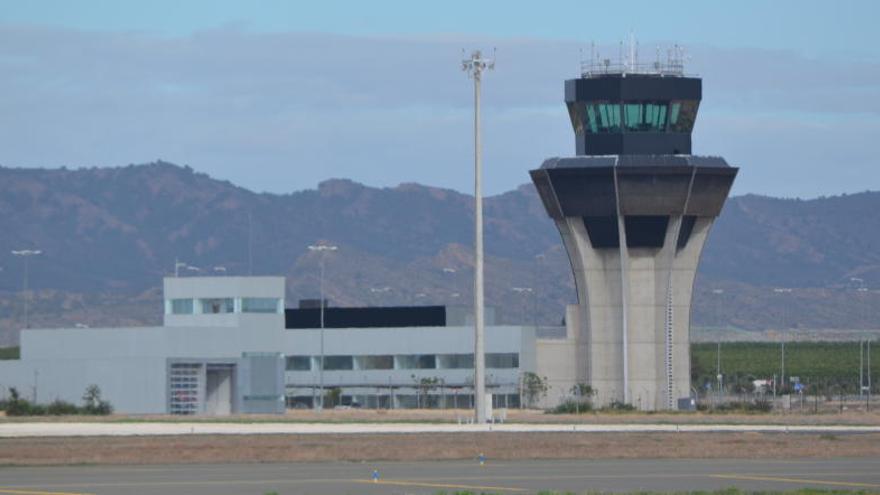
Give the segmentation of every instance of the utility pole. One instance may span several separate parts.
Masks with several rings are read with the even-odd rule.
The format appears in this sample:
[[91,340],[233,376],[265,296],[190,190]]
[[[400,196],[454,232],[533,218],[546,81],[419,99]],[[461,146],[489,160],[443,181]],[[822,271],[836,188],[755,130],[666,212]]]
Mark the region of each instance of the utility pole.
[[462,60],[462,70],[468,73],[474,80],[474,138],[475,160],[475,286],[474,303],[475,307],[474,316],[475,321],[474,386],[475,419],[478,424],[482,424],[486,422],[484,329],[483,247],[483,225],[481,181],[482,170],[481,155],[480,124],[480,99],[481,79],[483,71],[494,69],[494,59],[484,59],[480,50],[473,51],[470,58]]
[[25,250],[14,250],[10,252],[14,255],[24,258],[23,294],[24,300],[24,306],[25,328],[30,328],[29,321],[29,304],[30,300],[29,281],[29,257],[39,255],[43,252],[39,250],[23,249]]
[[319,371],[319,391],[318,412],[323,411],[325,394],[323,376],[325,352],[324,348],[325,308],[324,276],[325,270],[325,253],[338,250],[338,246],[321,244],[307,246],[310,251],[319,253],[320,257],[319,261],[320,269],[320,299],[319,303],[320,325],[320,348]]

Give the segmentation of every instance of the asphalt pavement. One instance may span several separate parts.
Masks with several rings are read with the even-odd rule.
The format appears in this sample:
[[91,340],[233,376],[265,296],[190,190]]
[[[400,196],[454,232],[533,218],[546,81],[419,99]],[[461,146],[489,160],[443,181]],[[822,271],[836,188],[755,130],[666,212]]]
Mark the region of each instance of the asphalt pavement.
[[[0,467],[0,494],[25,495],[159,495],[176,494],[199,495],[262,495],[273,492],[283,495],[301,494],[318,495],[365,494],[432,494],[464,491],[506,494],[533,494],[543,490],[583,492],[594,491],[623,492],[639,490],[671,491],[720,489],[734,486],[745,489],[779,490],[809,487],[829,490],[839,489],[880,493],[880,457],[867,458],[776,460],[710,459],[702,460],[576,460],[494,461],[488,458],[482,467],[477,459],[465,461],[347,463],[237,464],[142,466]],[[378,474],[378,481],[372,480],[374,471]]]

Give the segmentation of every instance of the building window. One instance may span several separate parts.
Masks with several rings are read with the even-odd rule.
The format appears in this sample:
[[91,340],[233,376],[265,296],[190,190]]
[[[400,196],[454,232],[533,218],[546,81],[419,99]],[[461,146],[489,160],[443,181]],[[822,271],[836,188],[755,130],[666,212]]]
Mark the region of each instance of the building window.
[[436,355],[400,355],[396,357],[397,365],[397,369],[436,369]]
[[280,299],[276,298],[242,298],[242,313],[280,313]]
[[486,368],[499,369],[510,369],[519,367],[518,357],[518,353],[486,353]]
[[473,354],[444,354],[437,356],[438,367],[441,369],[472,369],[474,366],[474,361]]
[[201,311],[204,314],[215,314],[234,313],[234,298],[206,298],[204,299],[200,299]]
[[186,314],[193,314],[194,305],[192,299],[171,299],[170,302],[170,313],[179,315]]
[[291,371],[311,371],[311,356],[288,356],[286,359],[286,370]]
[[323,370],[353,370],[353,356],[348,356],[325,356]]
[[394,369],[394,360],[392,355],[367,355],[359,358],[360,369],[367,370],[389,370]]

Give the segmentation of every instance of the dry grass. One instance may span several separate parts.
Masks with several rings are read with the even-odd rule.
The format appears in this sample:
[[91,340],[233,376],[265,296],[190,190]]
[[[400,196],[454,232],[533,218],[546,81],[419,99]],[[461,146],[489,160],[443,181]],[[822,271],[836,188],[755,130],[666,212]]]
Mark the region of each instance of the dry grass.
[[[562,414],[547,414],[539,410],[528,410],[510,409],[507,413],[507,422],[518,423],[638,424],[650,423],[673,424],[773,424],[796,425],[880,425],[880,411],[868,412],[852,410],[816,414],[799,412],[787,413],[663,413],[615,412],[590,413],[578,415]],[[346,423],[419,422],[452,423],[470,418],[473,414],[471,410],[396,410],[340,409],[319,413],[312,410],[289,410],[284,416],[270,415],[240,415],[228,417],[205,417],[158,415],[135,415],[47,417],[4,417],[0,411],[0,422],[100,422],[155,421],[185,422],[198,421],[225,422],[323,422]]]
[[543,459],[566,458],[600,459],[619,458],[765,458],[852,457],[880,455],[880,434],[832,435],[733,433],[596,434],[592,433],[480,433],[474,434],[315,435],[287,435],[132,437],[36,438],[0,440],[0,465],[117,464],[159,464],[192,463],[347,461],[383,460],[394,461],[433,460],[473,458],[482,452],[490,459]]

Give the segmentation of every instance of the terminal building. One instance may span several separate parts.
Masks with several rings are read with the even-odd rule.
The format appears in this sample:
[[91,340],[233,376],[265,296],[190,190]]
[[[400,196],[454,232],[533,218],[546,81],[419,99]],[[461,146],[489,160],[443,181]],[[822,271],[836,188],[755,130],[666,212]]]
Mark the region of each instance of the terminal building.
[[[297,308],[285,309],[285,279],[281,277],[171,277],[164,279],[164,322],[158,327],[32,329],[21,331],[21,360],[0,361],[0,391],[16,387],[23,396],[44,404],[59,399],[77,403],[88,385],[96,384],[119,413],[146,414],[190,414],[283,413],[286,408],[310,408],[318,406],[322,381],[325,392],[335,392],[334,405],[375,408],[471,408],[473,404],[473,318],[466,310],[445,307],[325,308],[325,330],[320,329],[320,302],[303,300]],[[495,325],[490,310],[486,331],[487,388],[496,408],[519,407],[523,400],[522,377],[525,372],[552,373],[538,366],[539,349],[552,349],[561,341],[562,328],[542,328],[546,338],[538,338],[534,327]],[[548,405],[556,396],[539,395],[531,405]],[[320,366],[323,333],[323,374]]]

